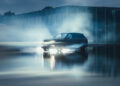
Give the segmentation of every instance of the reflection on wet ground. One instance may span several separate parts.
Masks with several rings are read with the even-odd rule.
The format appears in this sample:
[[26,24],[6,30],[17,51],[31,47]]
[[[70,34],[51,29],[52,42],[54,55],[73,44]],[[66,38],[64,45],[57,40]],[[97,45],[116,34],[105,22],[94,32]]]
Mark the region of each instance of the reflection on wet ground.
[[[75,68],[77,69],[82,68],[82,70],[92,73],[97,73],[102,74],[106,76],[119,76],[120,74],[120,65],[119,61],[120,61],[118,49],[120,47],[112,46],[102,46],[98,47],[93,47],[92,50],[90,50],[88,49],[87,55],[79,54],[63,55],[58,57],[56,56],[52,56],[49,58],[45,59],[43,56],[43,55],[40,50],[35,53],[31,54],[31,52],[27,53],[25,52],[20,53],[20,50],[19,53],[13,53],[15,52],[10,53],[6,52],[5,51],[0,54],[0,71],[6,72],[18,70],[21,71],[28,71],[29,68],[29,71],[43,71],[47,69],[48,70],[59,70],[59,71],[67,69],[68,70],[73,69],[71,68]],[[32,49],[31,49],[32,51],[34,50]],[[37,49],[39,49],[38,47]]]
[[[20,51],[16,53],[16,52],[9,53],[5,51],[0,53],[0,76],[5,78],[6,74],[8,79],[11,74],[18,77],[21,76],[35,76],[33,75],[40,76],[46,76],[61,75],[65,75],[80,76],[94,76],[99,77],[97,76],[108,77],[119,77],[120,75],[120,64],[119,47],[113,47],[109,46],[105,47],[106,46],[102,46],[100,47],[94,47],[90,50],[89,48],[88,51],[88,56],[83,55],[79,54],[75,54],[62,56],[61,55],[62,59],[58,59],[61,57],[51,56],[51,57],[46,59],[44,58],[42,53],[39,53],[37,50],[37,53],[25,52],[20,52]],[[15,75],[16,74],[23,74],[21,75]],[[63,58],[64,56],[64,60]]]

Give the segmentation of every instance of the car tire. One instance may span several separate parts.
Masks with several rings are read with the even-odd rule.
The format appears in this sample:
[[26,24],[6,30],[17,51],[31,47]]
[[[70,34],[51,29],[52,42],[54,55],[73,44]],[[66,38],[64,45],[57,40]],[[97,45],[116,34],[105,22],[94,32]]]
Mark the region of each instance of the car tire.
[[50,54],[45,52],[43,54],[44,59],[45,58],[50,58]]

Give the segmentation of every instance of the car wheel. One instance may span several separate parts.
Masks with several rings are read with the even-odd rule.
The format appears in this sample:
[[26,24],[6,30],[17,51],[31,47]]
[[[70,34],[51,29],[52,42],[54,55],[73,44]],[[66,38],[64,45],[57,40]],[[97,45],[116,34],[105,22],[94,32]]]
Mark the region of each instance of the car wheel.
[[45,52],[43,54],[44,59],[45,58],[50,58],[50,54]]

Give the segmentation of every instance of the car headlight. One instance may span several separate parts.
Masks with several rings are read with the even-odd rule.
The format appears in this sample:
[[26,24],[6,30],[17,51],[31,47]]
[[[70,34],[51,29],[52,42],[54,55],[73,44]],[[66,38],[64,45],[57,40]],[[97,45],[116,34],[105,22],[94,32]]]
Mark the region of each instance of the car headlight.
[[57,54],[57,49],[56,48],[53,48],[49,49],[50,54]]
[[64,48],[60,51],[65,54],[69,53],[73,53],[75,50],[74,49]]
[[50,48],[49,51],[49,53],[54,55],[57,54],[63,54],[61,53],[66,54],[75,52],[75,49],[65,48]]

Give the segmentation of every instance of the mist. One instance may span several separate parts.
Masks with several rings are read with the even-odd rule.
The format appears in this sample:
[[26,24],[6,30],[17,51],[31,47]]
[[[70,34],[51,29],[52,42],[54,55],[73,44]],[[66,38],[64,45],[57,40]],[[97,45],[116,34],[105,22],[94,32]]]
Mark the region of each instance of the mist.
[[5,22],[1,23],[0,24],[0,41],[3,42],[37,42],[42,41],[42,40],[51,38],[59,33],[61,33],[68,32],[66,33],[73,32],[77,32],[82,33],[90,40],[92,40],[92,32],[91,34],[92,28],[92,23],[91,19],[92,17],[90,13],[88,12],[83,12],[69,13],[73,10],[69,10],[68,12],[65,10],[61,11],[63,12],[59,11],[55,14],[54,13],[51,15],[43,16],[43,18],[38,16],[37,17],[25,18],[16,18],[9,19],[9,18],[3,21]]
[[22,27],[19,25],[14,24],[16,25],[14,25],[0,24],[0,41],[3,42],[34,42],[38,41],[36,42],[42,41],[42,40],[47,38],[51,38],[51,35],[46,27],[42,24],[34,26],[35,25],[30,25],[30,28],[28,25],[26,29],[26,27]]
[[75,13],[77,14],[73,13],[68,16],[65,16],[65,17],[61,25],[57,30],[56,28],[57,33],[61,33],[66,32],[67,33],[72,32],[76,32],[84,34],[89,40],[89,42],[92,42],[93,40],[92,32],[93,28],[92,25],[93,27],[92,22],[92,15],[88,12],[81,12],[79,13]]
[[[117,25],[118,23],[115,22],[119,21],[114,19],[116,18],[107,16],[108,15],[104,13],[107,13],[104,8],[101,8],[103,13],[102,12],[103,17],[99,14],[99,10],[94,10],[91,8],[83,7],[69,6],[65,6],[67,7],[63,7],[53,8],[47,9],[26,14],[10,16],[3,16],[5,17],[1,18],[0,25],[0,42],[39,42],[45,39],[50,39],[52,38],[59,33],[61,33],[68,32],[66,33],[72,32],[76,32],[84,34],[87,38],[89,43],[111,43],[119,40],[116,38],[120,36],[119,35],[118,32],[116,35]],[[110,12],[111,13],[112,16],[114,14],[111,11],[113,11],[112,9]],[[92,13],[95,12],[97,13]],[[97,17],[99,16],[100,18]],[[106,20],[107,19],[109,20]]]

